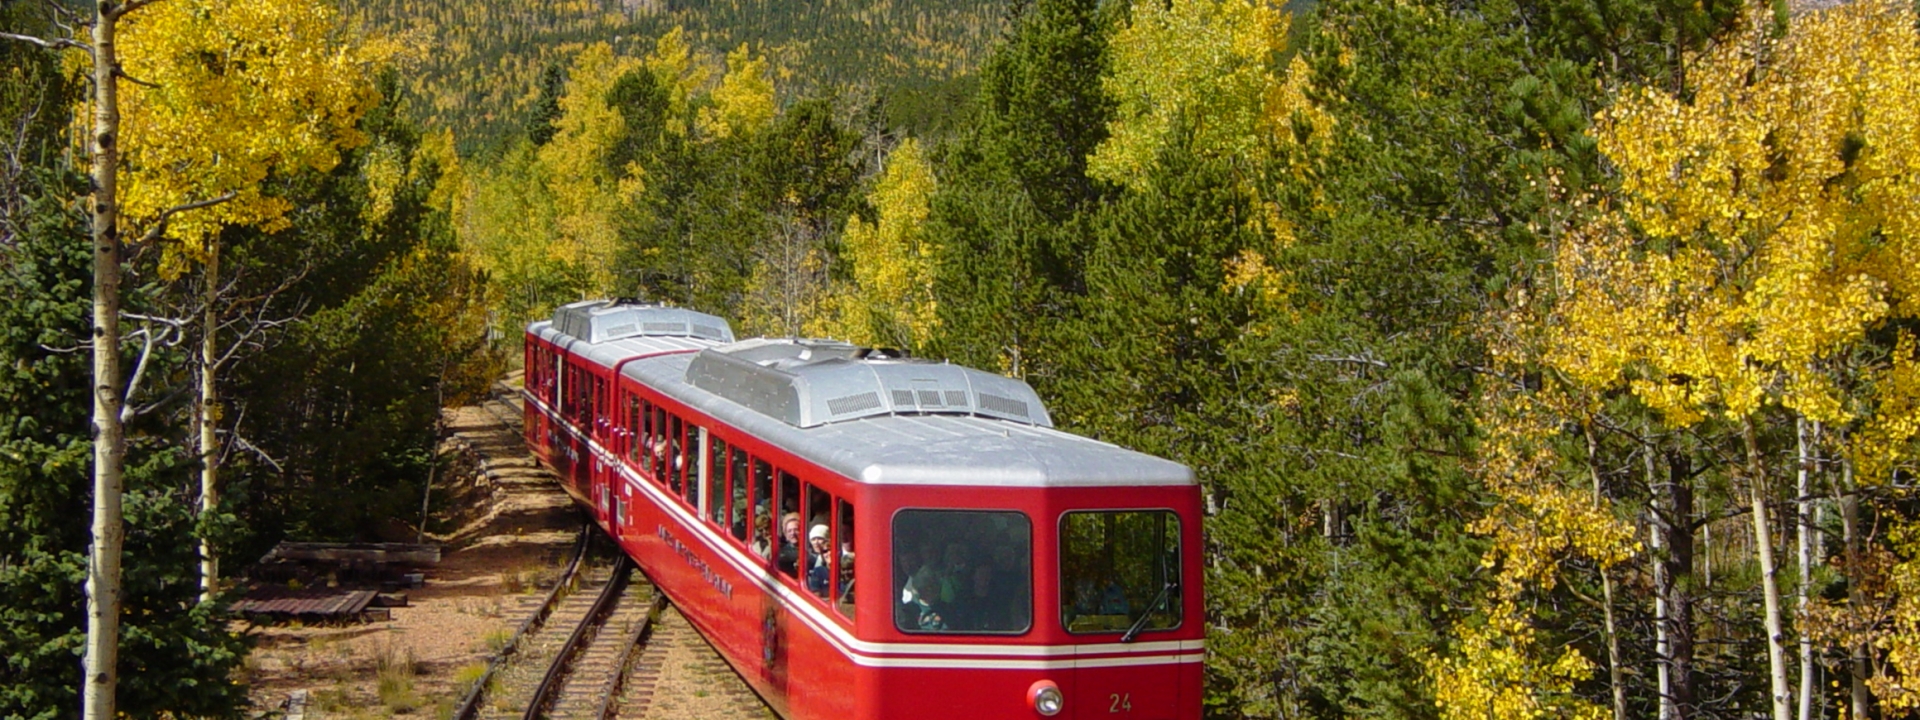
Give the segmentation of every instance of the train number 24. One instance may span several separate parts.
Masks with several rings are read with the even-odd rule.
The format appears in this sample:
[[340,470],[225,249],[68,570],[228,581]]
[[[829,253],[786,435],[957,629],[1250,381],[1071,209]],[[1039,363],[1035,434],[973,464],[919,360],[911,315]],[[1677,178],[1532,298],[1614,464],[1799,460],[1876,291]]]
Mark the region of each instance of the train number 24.
[[1130,694],[1111,694],[1110,697],[1111,702],[1109,712],[1114,713],[1131,712]]

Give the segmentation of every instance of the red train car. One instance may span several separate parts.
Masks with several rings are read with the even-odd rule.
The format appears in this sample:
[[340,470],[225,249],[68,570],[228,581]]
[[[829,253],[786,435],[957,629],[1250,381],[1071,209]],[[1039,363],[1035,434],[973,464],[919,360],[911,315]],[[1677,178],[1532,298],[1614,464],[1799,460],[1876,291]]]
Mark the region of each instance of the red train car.
[[1199,489],[1186,466],[1052,429],[1045,407],[1026,384],[997,375],[828,341],[758,339],[735,343],[724,320],[684,310],[630,303],[588,302],[565,307],[527,331],[528,442],[603,526],[776,711],[789,718],[1069,718],[1188,719],[1200,717],[1203,645]]

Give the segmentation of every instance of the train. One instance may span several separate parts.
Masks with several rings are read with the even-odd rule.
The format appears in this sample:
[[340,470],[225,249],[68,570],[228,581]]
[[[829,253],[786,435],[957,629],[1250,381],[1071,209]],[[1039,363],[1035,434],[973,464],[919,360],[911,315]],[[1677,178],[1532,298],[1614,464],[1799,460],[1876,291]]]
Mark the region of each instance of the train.
[[573,497],[774,710],[788,720],[1040,718],[1191,720],[1201,717],[1204,647],[1200,489],[1187,466],[1057,429],[1031,386],[999,374],[826,339],[736,338],[727,320],[693,310],[634,300],[592,300],[565,305],[525,329],[526,443]]

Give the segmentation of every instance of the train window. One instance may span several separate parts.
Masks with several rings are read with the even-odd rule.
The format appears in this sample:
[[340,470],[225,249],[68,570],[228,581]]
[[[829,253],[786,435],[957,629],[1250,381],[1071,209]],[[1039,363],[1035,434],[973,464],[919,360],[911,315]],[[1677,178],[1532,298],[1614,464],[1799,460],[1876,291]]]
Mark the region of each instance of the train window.
[[699,460],[701,453],[701,433],[699,428],[691,423],[686,423],[686,441],[680,454],[685,479],[687,503],[695,510],[695,516],[699,515],[702,484],[704,481]]
[[1060,523],[1062,624],[1072,633],[1135,632],[1176,628],[1181,623],[1180,562],[1180,520],[1170,510],[1075,512],[1064,514]]
[[743,542],[747,539],[748,522],[747,515],[750,509],[749,497],[749,476],[747,471],[748,455],[742,450],[736,447],[731,450],[730,462],[733,497],[731,503],[730,529],[734,538]]
[[849,618],[854,618],[854,514],[852,504],[843,499],[838,502],[834,536],[834,542],[839,551],[833,554],[833,576],[835,580],[835,606],[842,615]]
[[651,465],[651,478],[657,485],[664,485],[666,481],[665,458],[666,418],[664,409],[656,405],[652,407],[650,415],[651,421],[648,452]]
[[832,519],[833,499],[831,495],[808,483],[804,489],[804,536],[799,542],[806,555],[804,585],[808,591],[821,598],[831,597],[833,574],[833,558],[829,551],[834,545],[832,534]]
[[750,522],[753,536],[752,547],[762,558],[769,557],[771,550],[771,539],[769,530],[772,471],[770,464],[763,460],[756,458],[752,460],[754,501]]
[[588,415],[591,419],[589,429],[590,435],[597,438],[604,438],[603,430],[607,423],[607,416],[603,411],[606,406],[606,383],[601,377],[593,378]]
[[653,457],[652,452],[654,433],[652,406],[650,402],[641,399],[638,410],[639,414],[635,426],[638,437],[634,451],[639,464],[643,471],[651,478],[653,470]]
[[567,419],[577,427],[583,414],[582,399],[584,387],[579,369],[569,363],[568,369],[568,395],[566,409]]
[[780,470],[778,475],[777,495],[780,538],[778,546],[778,559],[776,564],[779,570],[790,578],[796,578],[800,551],[804,541],[805,527],[798,503],[800,496],[799,481],[791,474]]
[[726,455],[727,446],[723,440],[708,432],[706,436],[709,443],[706,467],[707,486],[706,497],[709,504],[707,518],[712,524],[726,526],[728,520],[727,503],[731,496],[728,491],[727,478],[728,465]]
[[678,496],[684,494],[684,465],[683,428],[681,420],[678,416],[669,414],[665,426],[667,432],[662,445],[664,456],[663,464],[671,491]]
[[902,510],[893,516],[893,592],[896,628],[907,633],[1021,634],[1032,626],[1031,522],[1024,513],[1012,511],[942,510]]
[[623,393],[624,400],[621,406],[619,421],[620,428],[617,434],[622,438],[625,444],[624,448],[616,448],[616,455],[624,455],[630,460],[637,460],[637,450],[639,443],[633,432],[638,425],[632,421],[638,416],[639,398],[629,393]]

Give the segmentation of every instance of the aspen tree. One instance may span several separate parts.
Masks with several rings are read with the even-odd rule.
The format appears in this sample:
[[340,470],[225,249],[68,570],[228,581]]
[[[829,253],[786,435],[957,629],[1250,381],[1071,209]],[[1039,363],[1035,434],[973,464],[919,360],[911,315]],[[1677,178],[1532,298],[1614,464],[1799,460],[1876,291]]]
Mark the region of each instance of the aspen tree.
[[727,72],[711,96],[714,105],[701,109],[697,126],[703,134],[719,138],[750,135],[768,127],[776,113],[773,85],[768,62],[764,56],[755,53],[744,43],[726,55]]
[[878,216],[871,224],[854,215],[848,219],[842,242],[841,260],[849,266],[852,281],[834,292],[832,316],[836,321],[815,326],[820,333],[843,336],[852,342],[913,349],[926,343],[937,328],[937,302],[933,294],[933,259],[938,251],[924,231],[936,182],[918,141],[908,137],[888,154],[884,173],[867,198]]
[[1631,527],[1617,518],[1595,489],[1581,490],[1579,478],[1559,476],[1559,459],[1550,444],[1557,418],[1583,412],[1577,397],[1554,390],[1523,394],[1509,390],[1491,392],[1481,421],[1489,436],[1479,451],[1476,471],[1498,503],[1487,514],[1469,525],[1472,531],[1490,536],[1493,541],[1481,564],[1494,574],[1494,586],[1474,617],[1455,629],[1455,652],[1447,657],[1427,660],[1441,717],[1447,720],[1495,720],[1503,718],[1575,718],[1595,720],[1609,716],[1609,710],[1575,696],[1573,686],[1591,676],[1593,665],[1573,647],[1544,648],[1522,607],[1531,593],[1551,591],[1559,584],[1559,567],[1570,560],[1591,559],[1603,572],[1638,550]]
[[121,271],[128,250],[160,245],[163,271],[176,275],[207,253],[212,237],[225,225],[253,225],[271,231],[285,226],[290,202],[264,193],[260,183],[277,168],[328,168],[339,161],[339,150],[362,142],[353,122],[378,99],[363,74],[369,57],[342,39],[334,12],[321,3],[188,0],[134,0],[97,3],[87,37],[48,39],[9,35],[8,39],[85,52],[92,68],[91,123],[86,150],[93,182],[91,228],[94,262],[93,335],[94,508],[87,590],[87,636],[82,715],[89,720],[114,718],[119,632],[121,550],[124,540],[121,500],[130,396],[140,383],[144,363],[128,378],[121,363]]
[[602,159],[625,130],[623,116],[608,104],[608,91],[620,76],[641,66],[640,60],[617,55],[606,43],[594,43],[576,55],[567,76],[552,139],[537,150],[538,164],[554,204],[554,235],[546,244],[547,252],[558,261],[586,270],[588,294],[605,295],[615,291],[616,278],[613,262],[616,239],[614,216],[620,206],[629,202],[644,188],[645,172],[636,162],[610,169]]
[[1769,521],[1772,482],[1757,428],[1769,408],[1778,407],[1814,421],[1839,424],[1853,420],[1834,381],[1818,369],[1823,361],[1856,348],[1888,318],[1909,314],[1916,248],[1911,108],[1920,107],[1910,12],[1885,2],[1863,2],[1794,18],[1782,36],[1773,37],[1770,15],[1751,13],[1743,31],[1690,59],[1690,93],[1680,97],[1652,87],[1633,91],[1596,119],[1599,147],[1618,169],[1625,200],[1612,214],[1573,234],[1555,255],[1564,329],[1557,365],[1606,373],[1623,367],[1633,393],[1675,427],[1690,427],[1715,416],[1735,427],[1744,453],[1737,470],[1746,486],[1765,606],[1773,718],[1787,720],[1792,699],[1785,653],[1786,637]]
[[[1265,0],[1141,0],[1132,4],[1128,22],[1110,40],[1110,67],[1101,85],[1117,100],[1107,139],[1088,158],[1088,174],[1113,183],[1141,187],[1159,155],[1170,142],[1188,143],[1203,155],[1234,158],[1260,165],[1276,159],[1275,151],[1295,145],[1295,122],[1305,128],[1308,143],[1324,144],[1333,123],[1332,117],[1305,97],[1311,74],[1305,61],[1297,55],[1283,65],[1278,59],[1287,48],[1291,15]],[[1303,164],[1288,169],[1302,171]]]

